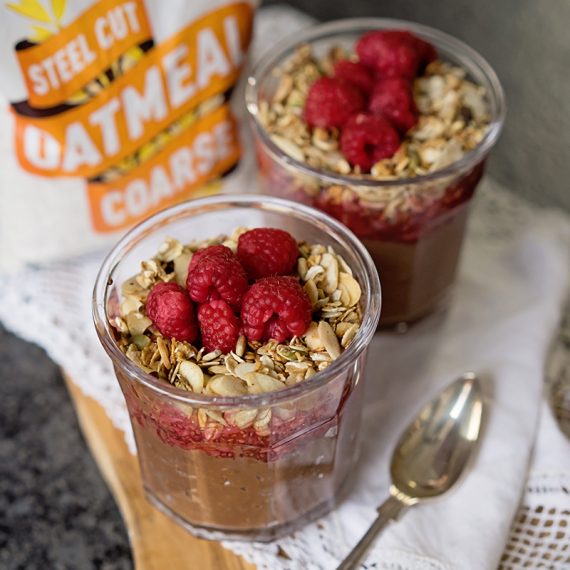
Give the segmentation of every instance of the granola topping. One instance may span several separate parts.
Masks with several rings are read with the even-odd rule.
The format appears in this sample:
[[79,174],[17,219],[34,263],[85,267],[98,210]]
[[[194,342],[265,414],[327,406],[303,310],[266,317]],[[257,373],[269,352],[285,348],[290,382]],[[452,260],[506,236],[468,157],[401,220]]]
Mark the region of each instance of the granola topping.
[[383,159],[376,163],[369,174],[363,174],[358,166],[352,167],[338,150],[340,134],[338,129],[309,128],[303,116],[303,110],[310,87],[316,79],[331,74],[335,64],[342,60],[354,60],[354,56],[336,45],[322,58],[314,55],[309,45],[302,45],[284,65],[274,71],[280,82],[271,101],[261,101],[259,106],[260,118],[275,144],[294,158],[316,168],[343,175],[352,175],[362,178],[380,180],[410,178],[439,170],[458,160],[467,152],[474,149],[484,138],[490,121],[490,117],[484,88],[469,80],[464,69],[438,59],[428,64],[423,75],[415,79],[413,86],[414,101],[419,113],[418,123],[406,133],[399,149],[392,157]]
[[[264,342],[248,341],[244,335],[240,335],[233,350],[226,354],[219,350],[208,352],[197,342],[193,344],[163,336],[146,315],[145,303],[152,287],[159,282],[185,283],[190,260],[197,250],[210,245],[223,244],[236,252],[238,237],[247,230],[239,227],[230,235],[184,244],[173,238],[166,239],[152,259],[143,261],[139,273],[123,283],[120,314],[111,319],[120,349],[141,369],[179,388],[198,394],[233,397],[277,391],[304,381],[330,365],[353,341],[362,321],[360,305],[361,289],[346,261],[329,246],[298,242],[299,254],[294,272],[310,300],[313,311],[311,324],[305,334],[282,343],[271,340]],[[268,431],[272,411],[244,409],[237,412],[214,413],[204,409],[196,416],[201,425],[219,424],[253,428],[261,435]]]

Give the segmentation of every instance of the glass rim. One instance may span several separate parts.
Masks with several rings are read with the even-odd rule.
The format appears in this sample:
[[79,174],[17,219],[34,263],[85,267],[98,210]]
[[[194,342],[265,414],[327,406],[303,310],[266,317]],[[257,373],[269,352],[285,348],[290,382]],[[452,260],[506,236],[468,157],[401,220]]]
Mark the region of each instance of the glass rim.
[[[468,169],[485,157],[496,142],[504,124],[506,109],[504,90],[493,68],[478,52],[460,40],[446,33],[431,27],[411,21],[386,18],[346,18],[318,25],[291,34],[271,48],[256,64],[247,79],[245,91],[245,101],[250,119],[265,147],[277,160],[297,169],[306,175],[323,180],[328,183],[349,186],[354,188],[379,189],[435,181]],[[280,64],[291,49],[333,35],[364,29],[394,29],[392,28],[407,29],[435,43],[436,47],[444,47],[469,59],[479,70],[488,82],[488,96],[495,104],[495,109],[487,132],[477,147],[467,152],[458,160],[443,168],[433,172],[412,177],[381,180],[338,174],[310,166],[306,163],[293,158],[273,142],[259,118],[258,97],[258,82]]]
[[[92,306],[93,319],[98,337],[114,366],[119,365],[131,379],[144,385],[156,393],[185,404],[219,408],[228,407],[250,408],[267,406],[295,398],[325,385],[355,361],[368,346],[376,330],[380,315],[381,303],[381,290],[379,278],[372,259],[365,247],[351,231],[331,217],[313,208],[286,199],[253,194],[213,196],[191,200],[165,209],[141,222],[124,235],[107,254],[98,272],[93,291]],[[166,224],[183,218],[189,209],[198,213],[206,211],[213,207],[220,210],[238,206],[252,206],[259,210],[294,214],[306,221],[314,219],[348,244],[361,265],[364,282],[360,286],[367,300],[361,325],[353,341],[347,349],[326,368],[308,379],[278,391],[232,397],[197,394],[176,387],[143,371],[120,350],[115,340],[107,314],[108,291],[114,284],[112,276],[127,253],[143,239]]]

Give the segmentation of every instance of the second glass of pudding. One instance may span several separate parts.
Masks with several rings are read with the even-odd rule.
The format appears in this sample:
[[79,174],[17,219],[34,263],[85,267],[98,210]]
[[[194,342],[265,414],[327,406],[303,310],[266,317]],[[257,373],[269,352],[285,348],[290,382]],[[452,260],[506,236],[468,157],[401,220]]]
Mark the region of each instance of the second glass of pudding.
[[[338,21],[310,28],[274,48],[257,66],[248,81],[246,100],[252,122],[263,191],[316,207],[339,219],[354,232],[367,247],[379,271],[383,295],[381,326],[413,322],[431,311],[447,293],[455,278],[468,216],[469,203],[482,176],[486,157],[498,138],[504,118],[504,95],[496,74],[482,57],[459,40],[429,27],[402,21],[366,18]],[[308,129],[303,124],[303,106],[310,83],[324,74],[330,76],[332,67],[339,58],[354,58],[355,44],[362,35],[373,30],[406,30],[435,47],[439,56],[430,77],[414,81],[415,97],[424,97],[424,106],[438,107],[437,113],[448,118],[441,122],[421,117],[414,133],[413,149],[405,153],[403,144],[386,169],[382,163],[374,166],[370,174],[356,174],[339,151],[339,147],[324,129]],[[460,149],[448,132],[465,127],[466,148]],[[480,130],[471,127],[478,114],[485,117],[485,128]],[[456,86],[464,79],[470,83],[460,93]],[[437,132],[447,122],[444,134]],[[295,76],[300,67],[304,72]]]
[[[370,256],[355,236],[337,221],[319,211],[281,199],[261,196],[216,197],[190,201],[155,215],[131,231],[110,253],[99,272],[94,294],[94,317],[99,338],[111,359],[128,408],[135,437],[144,487],[150,501],[192,532],[202,537],[270,540],[297,529],[333,508],[357,458],[365,356],[380,315],[380,284]],[[123,294],[140,288],[146,278],[151,280],[162,271],[177,271],[182,244],[231,234],[239,226],[283,228],[298,240],[323,246],[343,258],[339,278],[349,270],[360,285],[351,310],[361,315],[361,324],[344,349],[333,361],[324,354],[308,353],[316,365],[312,375],[306,374],[307,354],[296,353],[304,348],[294,341],[267,347],[280,367],[301,374],[301,380],[276,391],[221,396],[207,391],[212,374],[223,373],[229,363],[220,351],[200,352],[196,358],[204,373],[204,392],[180,388],[167,360],[179,349],[192,350],[169,339],[160,338],[156,360],[144,361],[153,370],[140,367],[149,336],[131,336],[133,343],[126,351],[120,345],[122,327],[138,326],[117,319],[125,313]],[[235,349],[230,358],[234,365],[255,366],[259,356]],[[152,259],[159,251],[159,264],[146,261],[141,272],[141,261]],[[339,310],[346,318],[346,330],[351,329],[349,314]],[[186,364],[192,372],[199,366]],[[167,370],[159,364],[164,357]]]

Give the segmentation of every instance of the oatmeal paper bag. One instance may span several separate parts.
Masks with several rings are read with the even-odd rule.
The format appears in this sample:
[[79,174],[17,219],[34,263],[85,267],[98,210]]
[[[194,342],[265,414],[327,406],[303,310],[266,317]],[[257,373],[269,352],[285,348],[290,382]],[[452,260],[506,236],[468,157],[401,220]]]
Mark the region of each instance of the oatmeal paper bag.
[[161,208],[195,196],[227,189],[240,157],[238,130],[227,101],[243,67],[250,40],[256,1],[192,0],[3,0],[0,11],[0,271],[10,270],[26,262],[43,262],[87,251],[115,240],[119,234]]

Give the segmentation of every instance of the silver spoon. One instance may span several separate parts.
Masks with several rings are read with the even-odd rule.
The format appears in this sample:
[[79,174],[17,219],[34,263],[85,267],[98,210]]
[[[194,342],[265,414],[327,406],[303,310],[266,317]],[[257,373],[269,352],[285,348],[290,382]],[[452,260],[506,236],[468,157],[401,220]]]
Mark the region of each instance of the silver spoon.
[[392,482],[390,489],[390,496],[378,509],[378,516],[366,533],[337,570],[354,570],[376,537],[391,521],[395,521],[410,507],[421,501],[437,497],[450,489],[465,471],[478,446],[484,410],[483,392],[479,378],[474,373],[466,373],[451,384],[421,410],[401,436],[393,453],[390,470]]

